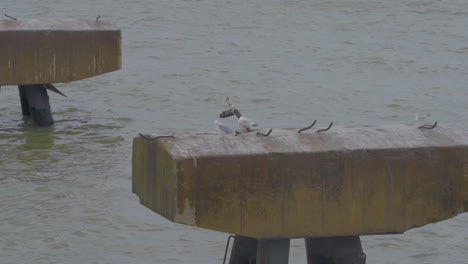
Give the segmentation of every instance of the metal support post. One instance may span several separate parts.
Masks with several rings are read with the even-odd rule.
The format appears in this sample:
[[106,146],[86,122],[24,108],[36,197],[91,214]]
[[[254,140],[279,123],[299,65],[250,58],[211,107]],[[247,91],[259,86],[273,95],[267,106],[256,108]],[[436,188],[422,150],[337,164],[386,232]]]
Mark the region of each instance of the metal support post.
[[30,116],[31,114],[30,112],[28,99],[25,85],[20,85],[18,86],[20,99],[21,104],[22,114],[25,116]]
[[266,239],[264,240],[258,240],[257,251],[256,264],[288,264],[289,257],[290,239]]
[[[29,112],[32,118],[34,123],[39,126],[45,126],[52,125],[54,122],[52,115],[50,106],[49,99],[46,88],[42,85],[22,85],[20,89],[20,97],[22,100],[22,109],[24,114],[25,112],[26,102],[29,106]],[[22,93],[24,96],[24,90],[27,96],[27,101],[23,102]]]
[[257,239],[252,238],[238,235],[235,235],[233,246],[231,251],[231,255],[230,259],[229,264],[247,264],[256,263],[254,261],[257,254]]
[[359,236],[343,236],[341,237],[333,237],[311,238],[305,238],[306,251],[307,255],[307,264],[312,264],[366,264],[366,255],[364,254]]

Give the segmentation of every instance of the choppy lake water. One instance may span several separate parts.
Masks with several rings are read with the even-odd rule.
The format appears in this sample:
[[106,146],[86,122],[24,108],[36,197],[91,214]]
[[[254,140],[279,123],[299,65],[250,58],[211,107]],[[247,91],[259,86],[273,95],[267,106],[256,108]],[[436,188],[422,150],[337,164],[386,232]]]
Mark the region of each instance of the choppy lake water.
[[[431,115],[428,120],[455,124],[468,129],[468,2],[464,0],[235,0],[138,0],[132,1],[112,0],[40,0],[1,0],[0,12],[19,18],[82,18],[110,20],[123,29],[123,67],[120,71],[72,83],[57,85],[69,98],[50,94],[56,124],[49,128],[36,128],[22,118],[17,88],[12,86],[2,87],[0,93],[0,263],[222,263],[227,234],[175,224],[142,207],[131,189],[131,139],[138,133],[165,133],[212,130],[215,116],[226,108],[222,99],[229,95],[241,112],[266,127],[305,127],[318,118],[319,124],[366,125],[415,122],[415,115]],[[368,236],[361,238],[370,263],[468,263],[468,213],[453,219],[412,230],[402,235]],[[302,240],[293,240],[289,263],[306,263]],[[233,120],[225,120],[232,126]]]

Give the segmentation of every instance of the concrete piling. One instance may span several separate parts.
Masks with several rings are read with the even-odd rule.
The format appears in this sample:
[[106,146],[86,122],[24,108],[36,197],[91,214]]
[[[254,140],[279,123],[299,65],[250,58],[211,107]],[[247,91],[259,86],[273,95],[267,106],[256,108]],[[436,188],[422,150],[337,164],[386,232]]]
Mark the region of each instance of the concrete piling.
[[299,134],[295,129],[276,129],[274,135],[267,137],[259,137],[254,134],[244,134],[237,136],[227,136],[222,140],[215,134],[187,134],[153,140],[137,137],[133,141],[132,189],[138,196],[143,205],[174,222],[235,234],[230,264],[265,263],[286,264],[290,238],[305,238],[308,263],[364,264],[366,260],[359,236],[375,234],[399,234],[411,229],[451,218],[467,210],[468,192],[468,132],[453,126],[440,124],[430,129],[422,129],[415,125],[405,125],[344,127],[336,126],[319,134],[312,128]]
[[229,264],[287,264],[289,259],[290,239],[256,239],[244,236],[236,235],[234,239],[234,243],[232,248],[230,260]]
[[68,19],[26,19],[22,20],[0,20],[0,84],[5,85],[63,83],[88,78],[120,69],[121,65],[121,32],[119,28],[107,21],[100,20]]
[[320,264],[324,263],[343,264],[366,264],[366,255],[364,254],[359,236],[339,236],[337,237],[333,237],[305,238],[305,242],[307,259],[307,264]]
[[[21,105],[24,116],[27,105],[29,107],[29,111],[27,111],[32,118],[34,123],[39,126],[48,126],[53,124],[54,122],[52,115],[48,94],[46,89],[41,85],[22,85],[20,89],[20,93]],[[24,90],[26,94],[26,101],[22,97],[21,90]]]
[[21,107],[23,116],[29,116],[31,115],[30,110],[28,98],[26,88],[28,86],[24,85],[20,85],[18,86],[19,92]]
[[[333,237],[305,238],[306,254],[308,264],[366,264],[366,256],[363,250],[359,236],[339,236]],[[236,235],[234,239],[234,243],[231,251],[230,264],[287,264],[289,259],[290,239],[257,239]]]
[[106,21],[99,20],[70,19],[31,19],[17,20],[0,20],[0,85],[19,85],[19,89],[22,112],[25,116],[31,115],[35,124],[45,126],[53,124],[53,120],[46,88],[58,92],[51,84],[79,80],[121,69],[121,30],[114,25]]
[[289,258],[290,239],[262,239],[258,240],[256,260],[256,264],[288,264]]
[[451,218],[465,211],[464,204],[468,199],[466,189],[468,141],[468,133],[456,127],[441,124],[432,130],[422,129],[409,125],[398,125],[375,127],[345,127],[335,126],[329,131],[320,134],[310,129],[299,134],[294,130],[276,129],[274,136],[262,137],[247,134],[227,137],[223,140],[210,134],[178,135],[174,138],[151,141],[138,137],[134,139],[133,170],[133,190],[140,198],[142,204],[174,222],[260,239],[299,237],[321,237],[378,234],[401,233],[413,228]]
[[257,239],[252,238],[239,235],[235,235],[230,258],[229,264],[253,264],[257,255]]

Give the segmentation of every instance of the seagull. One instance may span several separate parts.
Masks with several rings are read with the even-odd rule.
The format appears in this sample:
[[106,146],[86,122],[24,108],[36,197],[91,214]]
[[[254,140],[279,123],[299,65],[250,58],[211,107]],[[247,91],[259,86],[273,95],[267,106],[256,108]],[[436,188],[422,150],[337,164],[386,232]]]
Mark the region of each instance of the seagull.
[[215,127],[215,129],[221,134],[239,134],[239,132],[233,130],[233,129],[226,125],[222,123],[217,120],[214,121]]
[[250,131],[251,130],[253,126],[257,126],[259,125],[252,120],[248,118],[242,116],[239,111],[235,108],[233,107],[232,102],[231,102],[229,97],[226,97],[225,101],[231,109],[233,113],[237,116],[239,126],[243,127],[244,128],[248,131]]
[[248,118],[242,116],[238,110],[237,109],[233,109],[234,114],[238,117],[238,122],[239,126],[243,127],[244,128],[248,131],[250,131],[251,130],[253,126],[257,126],[259,125],[252,120]]
[[259,125],[252,120],[248,118],[241,116],[240,118],[239,116],[238,123],[239,125],[244,128],[248,131],[250,131],[251,130],[253,126],[257,126]]

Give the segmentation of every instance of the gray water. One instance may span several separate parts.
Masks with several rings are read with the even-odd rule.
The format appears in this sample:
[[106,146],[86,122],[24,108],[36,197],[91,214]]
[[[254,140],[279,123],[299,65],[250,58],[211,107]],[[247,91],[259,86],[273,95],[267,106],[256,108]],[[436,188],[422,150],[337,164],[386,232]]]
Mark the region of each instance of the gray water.
[[[138,0],[132,1],[112,0],[64,0],[1,0],[0,12],[19,18],[82,18],[110,20],[123,29],[123,70],[84,80],[56,86],[69,96],[50,95],[56,124],[49,128],[36,128],[22,118],[17,88],[13,86],[2,87],[0,93],[0,263],[222,263],[227,234],[175,224],[146,209],[131,192],[131,139],[138,133],[173,133],[212,131],[215,116],[227,108],[223,101],[228,95],[243,114],[257,121],[265,128],[287,127],[298,128],[308,126],[315,118],[322,127],[333,121],[339,125],[366,125],[416,123],[415,115],[431,115],[426,122],[452,123],[468,129],[468,2],[464,0],[370,0],[366,1],[350,0]],[[370,263],[468,263],[468,213],[449,220],[409,231],[402,235],[368,236],[361,238]],[[306,263],[302,240],[292,240],[290,263]],[[235,119],[226,122],[234,127]]]

